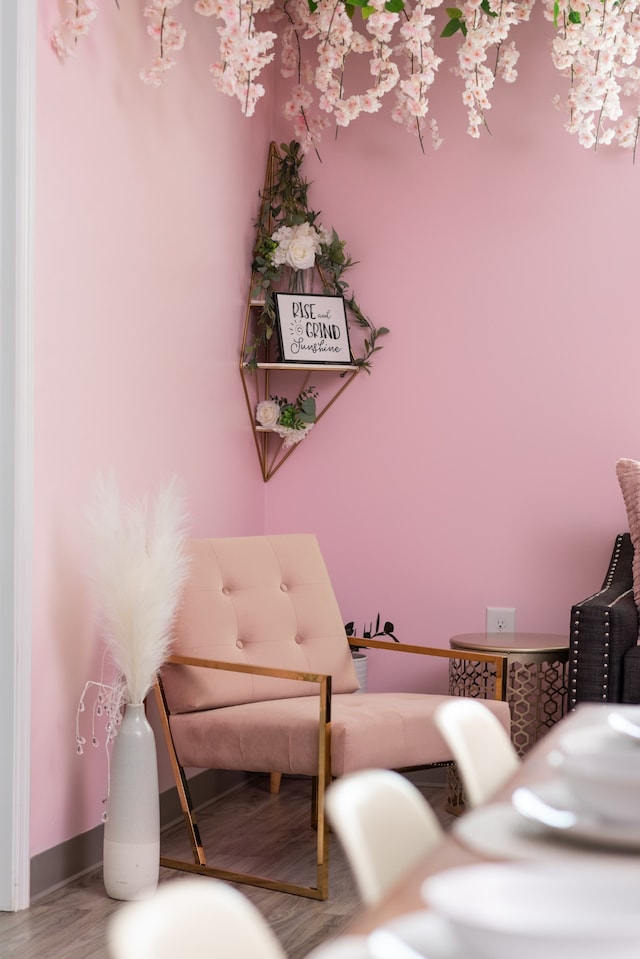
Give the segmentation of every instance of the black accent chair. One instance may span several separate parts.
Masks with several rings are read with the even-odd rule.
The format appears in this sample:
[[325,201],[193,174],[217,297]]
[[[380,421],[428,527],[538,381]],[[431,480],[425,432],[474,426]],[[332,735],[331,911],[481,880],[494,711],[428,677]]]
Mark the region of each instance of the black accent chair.
[[606,576],[601,589],[596,593],[573,606],[571,611],[569,704],[571,709],[582,702],[640,703],[640,647],[638,643],[638,610],[634,601],[632,565],[634,552],[629,533],[617,535]]

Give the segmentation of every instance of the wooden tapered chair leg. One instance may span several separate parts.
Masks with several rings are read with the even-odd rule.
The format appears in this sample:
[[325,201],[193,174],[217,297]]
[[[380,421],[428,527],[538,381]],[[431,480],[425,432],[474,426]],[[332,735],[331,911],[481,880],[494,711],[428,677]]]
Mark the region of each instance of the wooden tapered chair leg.
[[270,774],[270,793],[275,795],[279,793],[281,784],[282,774],[281,772],[276,772],[272,771]]

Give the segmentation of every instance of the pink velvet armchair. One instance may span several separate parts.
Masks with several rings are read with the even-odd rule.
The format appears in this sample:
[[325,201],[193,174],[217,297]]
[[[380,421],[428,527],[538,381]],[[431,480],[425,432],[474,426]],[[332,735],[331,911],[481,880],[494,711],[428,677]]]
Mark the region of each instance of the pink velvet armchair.
[[[452,763],[452,756],[432,718],[446,695],[400,692],[352,694],[359,689],[342,618],[316,538],[310,534],[195,540],[191,542],[192,568],[176,625],[174,649],[157,682],[156,696],[192,848],[192,860],[161,859],[161,865],[324,900],[328,894],[328,830],[324,807],[325,791],[332,778],[364,768],[406,769]],[[270,773],[274,771],[311,777],[313,818],[317,834],[316,885],[307,887],[278,879],[233,872],[208,866],[189,794],[185,767]],[[502,657],[473,652],[471,659],[495,665],[495,699],[484,700],[508,730],[510,722],[509,708],[504,700]],[[464,652],[357,638],[355,645],[391,650],[396,653],[465,659]]]

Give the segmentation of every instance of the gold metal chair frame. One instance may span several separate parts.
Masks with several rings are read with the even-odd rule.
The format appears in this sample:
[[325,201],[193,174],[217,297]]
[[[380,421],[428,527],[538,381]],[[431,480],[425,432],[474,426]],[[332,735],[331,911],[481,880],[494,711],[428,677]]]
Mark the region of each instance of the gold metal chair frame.
[[[316,830],[316,877],[314,886],[306,886],[266,877],[208,866],[184,768],[178,758],[170,727],[170,714],[161,679],[157,678],[154,689],[162,727],[180,802],[192,849],[193,862],[160,856],[160,866],[318,900],[326,900],[329,892],[329,829],[325,811],[325,794],[331,778],[331,676],[320,674],[224,662],[185,656],[174,655],[167,658],[167,663],[253,674],[284,679],[317,683],[319,688],[318,741],[318,764],[312,791],[311,821]],[[479,652],[467,653],[462,651],[393,643],[368,639],[353,638],[348,645],[359,648],[373,648],[453,659],[463,659],[495,665],[495,700],[504,700],[506,692],[506,676],[503,656]],[[448,763],[436,763],[427,766],[451,765]]]

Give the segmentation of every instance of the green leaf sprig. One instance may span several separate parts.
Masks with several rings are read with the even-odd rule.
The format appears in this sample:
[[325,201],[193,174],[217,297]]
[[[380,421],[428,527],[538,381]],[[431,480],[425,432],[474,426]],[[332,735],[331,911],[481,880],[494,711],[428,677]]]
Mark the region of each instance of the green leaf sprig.
[[[467,27],[462,10],[458,8],[445,8],[449,19],[441,33],[441,37],[448,37],[453,36],[458,31],[462,32],[463,36],[467,37]],[[490,8],[489,0],[482,0],[480,7],[483,12],[488,16],[493,17],[497,17],[498,13]]]
[[278,420],[279,425],[292,429],[303,429],[306,425],[316,422],[316,405],[315,401],[318,396],[318,392],[312,385],[300,392],[292,404],[285,398],[272,396],[271,400],[280,406],[280,414]]

